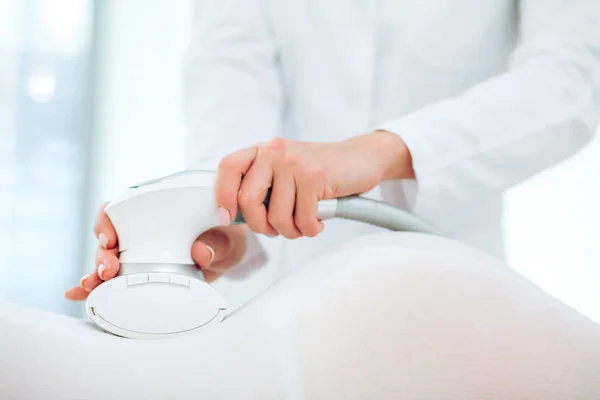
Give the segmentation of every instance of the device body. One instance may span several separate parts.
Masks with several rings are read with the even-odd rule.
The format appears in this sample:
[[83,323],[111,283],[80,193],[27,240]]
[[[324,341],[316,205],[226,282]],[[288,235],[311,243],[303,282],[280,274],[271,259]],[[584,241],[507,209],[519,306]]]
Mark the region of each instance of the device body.
[[215,173],[208,171],[187,171],[133,186],[125,193],[108,204],[105,210],[118,235],[120,269],[117,277],[102,283],[87,297],[86,308],[90,320],[105,330],[116,335],[131,338],[158,338],[185,333],[222,320],[226,311],[226,300],[213,288],[204,281],[202,273],[191,258],[191,249],[194,241],[201,233],[219,224],[214,189]]

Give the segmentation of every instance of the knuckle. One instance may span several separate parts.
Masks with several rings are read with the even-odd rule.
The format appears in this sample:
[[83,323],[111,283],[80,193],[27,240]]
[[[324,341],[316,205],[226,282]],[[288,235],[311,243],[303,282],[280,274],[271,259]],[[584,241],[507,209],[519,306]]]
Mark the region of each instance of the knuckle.
[[105,256],[105,254],[101,251],[103,250],[98,249],[96,252],[95,259],[96,265],[100,264],[100,263],[104,262]]
[[308,221],[305,220],[307,219],[300,217],[295,217],[294,220],[294,222],[296,226],[300,231],[304,233],[304,232],[309,225]]
[[265,223],[259,219],[255,221],[254,220],[249,222],[248,225],[253,232],[261,234],[265,234],[268,232],[268,228],[266,223]]
[[297,239],[302,237],[303,235],[300,231],[296,230],[295,231],[295,232],[293,236],[292,235],[291,239]]
[[268,222],[275,230],[287,239],[295,239],[301,236],[294,225],[294,221],[292,216],[281,213],[273,212],[269,212],[267,216]]
[[95,236],[98,236],[99,234],[107,229],[112,229],[112,225],[105,211],[103,206],[99,210],[92,229]]
[[296,239],[302,236],[301,232],[298,231],[297,227],[293,224],[293,220],[290,220],[288,226],[287,224],[287,229],[283,230],[280,232],[285,238],[290,239]]
[[299,217],[295,219],[295,223],[298,228],[304,236],[311,237],[315,237],[318,233],[318,227],[317,222],[306,218]]
[[245,190],[240,190],[237,196],[237,200],[240,207],[245,208],[252,205],[255,200],[256,196],[250,192],[244,191]]
[[221,199],[229,203],[230,202],[235,202],[238,198],[238,192],[233,189],[225,189],[221,194]]
[[237,158],[236,153],[230,153],[222,158],[219,163],[218,168],[220,170],[226,170],[231,169],[236,167],[237,162]]
[[280,213],[274,212],[268,212],[267,219],[269,224],[273,226],[274,228],[278,229],[286,226],[286,220],[285,216]]
[[313,228],[306,230],[304,233],[305,236],[312,238],[316,237],[319,233],[317,229],[316,228]]
[[300,231],[304,232],[304,230],[308,227],[309,223],[306,219],[307,218],[299,217],[298,216],[294,218],[294,222]]
[[307,165],[303,170],[303,178],[306,182],[313,183],[320,182],[325,178],[325,173],[322,167],[318,165]]
[[288,152],[282,156],[283,164],[288,167],[294,167],[298,165],[299,163],[299,159],[298,155],[290,152]]
[[264,146],[264,150],[270,152],[276,152],[274,153],[282,152],[286,149],[287,145],[287,141],[285,138],[279,137],[275,137],[266,142]]

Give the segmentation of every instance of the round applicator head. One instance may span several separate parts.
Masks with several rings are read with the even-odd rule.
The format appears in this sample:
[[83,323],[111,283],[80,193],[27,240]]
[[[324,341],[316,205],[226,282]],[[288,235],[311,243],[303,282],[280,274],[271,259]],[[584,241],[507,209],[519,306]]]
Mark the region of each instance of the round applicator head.
[[183,334],[222,320],[226,309],[226,303],[221,294],[201,279],[182,274],[166,272],[146,272],[119,276],[103,283],[89,294],[86,304],[86,310],[89,318],[97,325],[108,332],[118,336],[137,339],[150,339],[163,338]]

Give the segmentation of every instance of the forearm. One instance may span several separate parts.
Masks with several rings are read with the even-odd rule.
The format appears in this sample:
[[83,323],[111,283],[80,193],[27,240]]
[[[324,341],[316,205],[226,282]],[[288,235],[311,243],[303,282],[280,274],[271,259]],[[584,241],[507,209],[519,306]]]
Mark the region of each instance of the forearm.
[[544,71],[553,68],[551,64],[544,68],[533,65],[497,77],[471,90],[458,99],[437,103],[405,118],[383,125],[382,129],[394,132],[401,137],[410,151],[414,170],[419,181],[426,187],[435,185],[436,192],[445,194],[452,198],[462,197],[466,200],[476,199],[491,192],[500,192],[563,160],[577,152],[596,133],[599,105],[595,88],[585,89],[571,98],[566,92],[570,88],[549,84],[550,74],[544,76]]
[[596,132],[600,113],[600,3],[587,0],[572,1],[567,8],[561,2],[551,1],[526,0],[521,2],[520,43],[513,56],[506,72],[487,80],[456,97],[439,101],[413,113],[385,123],[378,127],[399,135],[410,150],[414,169],[419,185],[421,210],[431,210],[439,206],[441,202],[462,204],[476,202],[491,194],[496,195],[576,153]]

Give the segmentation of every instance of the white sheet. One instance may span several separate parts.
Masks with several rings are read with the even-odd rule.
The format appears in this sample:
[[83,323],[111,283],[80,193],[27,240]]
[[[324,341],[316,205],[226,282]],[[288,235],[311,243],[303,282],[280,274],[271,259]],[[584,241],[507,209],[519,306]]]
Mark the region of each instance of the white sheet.
[[8,303],[0,303],[0,399],[249,399],[434,399],[438,400],[495,399],[594,400],[600,398],[600,328],[584,316],[567,307],[492,258],[450,240],[410,233],[386,233],[360,238],[309,263],[216,326],[186,336],[160,341],[133,341],[104,334],[86,322]]

